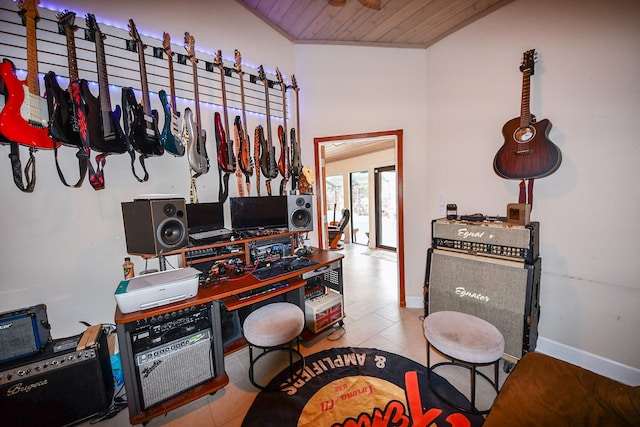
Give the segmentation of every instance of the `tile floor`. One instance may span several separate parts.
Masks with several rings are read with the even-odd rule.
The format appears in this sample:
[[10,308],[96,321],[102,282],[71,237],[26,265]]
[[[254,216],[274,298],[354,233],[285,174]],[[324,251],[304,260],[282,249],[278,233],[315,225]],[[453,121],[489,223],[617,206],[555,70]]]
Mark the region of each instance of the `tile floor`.
[[[398,303],[397,268],[393,252],[371,250],[362,245],[352,244],[346,246],[341,252],[345,254],[343,269],[345,314],[345,327],[323,337],[302,345],[301,350],[303,354],[311,354],[331,347],[372,347],[402,355],[426,366],[426,344],[422,330],[423,308],[400,308]],[[225,368],[229,378],[229,384],[211,396],[206,396],[165,415],[152,419],[147,425],[158,426],[239,427],[242,423],[244,416],[258,392],[248,381],[248,350],[244,349],[227,356],[225,360]],[[468,394],[469,374],[464,368],[449,372],[438,369],[439,374],[444,375],[462,391]],[[477,403],[480,408],[489,407],[496,393],[481,381],[479,385]],[[124,409],[113,418],[99,423],[102,427],[130,426],[128,410]],[[500,383],[504,381],[506,374],[500,369]],[[432,362],[442,360],[432,353]],[[278,368],[273,370],[272,375],[279,372]],[[88,421],[83,426],[89,427]]]

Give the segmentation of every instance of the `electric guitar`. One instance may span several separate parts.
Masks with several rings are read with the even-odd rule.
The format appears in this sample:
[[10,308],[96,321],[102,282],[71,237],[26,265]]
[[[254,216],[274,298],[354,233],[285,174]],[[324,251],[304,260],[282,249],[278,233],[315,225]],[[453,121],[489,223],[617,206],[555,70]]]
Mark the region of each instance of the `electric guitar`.
[[219,174],[224,171],[224,175],[220,181],[219,202],[224,203],[228,197],[228,183],[230,174],[235,172],[236,168],[236,161],[233,148],[233,140],[228,139],[229,131],[229,126],[227,104],[225,81],[225,77],[231,73],[231,70],[226,69],[223,64],[221,50],[218,50],[214,60],[213,65],[219,69],[220,73],[221,87],[223,107],[224,123],[223,125],[220,113],[216,111],[214,115],[215,134],[217,150],[217,158]]
[[[261,197],[261,187],[260,180],[261,182],[260,165],[260,159],[261,147],[265,145],[266,143],[264,135],[264,131],[263,126],[259,125],[255,128],[254,135],[254,163],[256,166],[255,170],[256,176],[256,195]],[[270,182],[267,184],[269,185],[268,189],[270,194]]]
[[132,19],[129,20],[130,35],[135,44],[138,55],[140,71],[142,95],[141,104],[137,102],[133,88],[130,87],[122,89],[123,106],[126,112],[124,123],[125,130],[128,134],[132,145],[143,157],[153,156],[161,156],[164,152],[164,148],[160,140],[160,133],[158,129],[158,114],[157,110],[152,110],[151,105],[148,84],[144,51],[146,47],[141,38]]
[[112,111],[109,87],[104,41],[106,37],[101,31],[93,14],[87,14],[86,21],[89,39],[95,43],[97,71],[99,94],[97,98],[90,92],[87,80],[80,80],[80,94],[87,105],[87,122],[88,138],[91,149],[107,154],[121,154],[127,152],[130,145],[130,141],[120,125],[121,111],[120,106],[116,106]]
[[275,154],[275,148],[273,145],[269,96],[269,82],[267,78],[262,65],[260,65],[258,71],[258,79],[262,81],[264,86],[267,127],[267,136],[265,141],[261,143],[261,149],[260,164],[262,172],[266,179],[266,183],[268,195],[272,195],[271,188],[271,179],[278,177],[278,167]]
[[548,119],[537,121],[534,115],[530,113],[529,103],[530,99],[530,76],[534,74],[535,50],[524,52],[520,70],[523,74],[521,116],[508,121],[503,127],[502,132],[504,139],[504,143],[494,157],[494,170],[500,176],[507,179],[531,179],[545,177],[556,171],[560,165],[562,158],[559,148],[547,138],[552,126]]
[[187,51],[187,55],[192,64],[192,69],[194,84],[195,118],[191,108],[185,108],[184,121],[184,137],[187,144],[187,155],[191,169],[195,172],[196,176],[207,173],[210,167],[208,155],[206,149],[206,131],[202,129],[199,96],[199,90],[197,68],[197,60],[195,50],[195,38],[185,31],[184,46]]
[[[247,125],[244,88],[243,83],[243,77],[244,73],[241,67],[241,54],[237,49],[234,51],[235,61],[234,67],[239,77],[241,99],[242,117],[242,133],[239,132],[239,143],[240,141],[238,164],[240,169],[244,175],[247,191],[247,195],[250,195],[250,178],[253,173],[253,163],[250,154],[250,142],[247,130]],[[240,119],[236,116],[236,125]]]
[[174,74],[173,61],[173,53],[171,49],[170,35],[166,31],[163,35],[163,50],[167,56],[168,62],[169,79],[170,87],[170,101],[168,101],[166,91],[160,89],[159,96],[165,115],[164,125],[160,137],[161,142],[166,151],[175,156],[183,156],[185,152],[185,148],[181,133],[182,127],[180,123],[179,112],[177,111],[176,102]]
[[0,113],[0,134],[9,141],[36,149],[54,149],[54,142],[48,133],[48,118],[46,114],[46,102],[40,95],[38,75],[38,55],[36,41],[36,23],[40,18],[36,6],[40,0],[25,0],[19,4],[21,17],[26,28],[27,54],[27,80],[18,80],[13,63],[6,59],[0,64],[0,77],[6,98],[5,106]]
[[[81,186],[87,171],[88,154],[85,150],[79,131],[79,125],[69,91],[61,88],[58,83],[56,75],[53,71],[49,71],[44,78],[46,97],[49,115],[49,133],[53,140],[63,145],[78,148],[77,152],[79,175],[78,181],[74,185],[67,184],[58,161],[58,147],[54,145],[54,155],[57,171],[62,183],[66,186],[77,188]],[[59,33],[64,34],[66,39],[69,76],[70,83],[79,81],[75,42],[75,31],[79,28],[75,24],[75,18],[76,14],[65,10],[64,13],[57,14]]]
[[287,134],[286,93],[287,87],[284,81],[280,70],[276,67],[276,73],[282,94],[283,116],[283,124],[278,126],[278,136],[280,144],[280,156],[278,162],[278,169],[282,178],[280,185],[280,195],[285,195],[286,191],[286,186],[290,176],[290,154],[287,139]]
[[[56,141],[68,146],[77,147],[82,147],[82,142],[79,134],[77,121],[73,111],[73,106],[68,92],[60,87],[57,81],[56,75],[53,71],[49,71],[44,78],[46,97],[49,115],[49,131],[52,138]],[[64,13],[57,14],[59,32],[66,36],[69,77],[70,82],[79,80],[75,43],[75,31],[79,28],[75,24],[75,18],[76,14],[74,12],[64,11]]]
[[[291,128],[291,137],[290,141],[292,153],[291,165],[292,187],[293,193],[297,192],[298,182],[299,177],[302,172],[301,153],[300,143],[296,138],[296,128]],[[292,83],[291,88],[295,91],[296,103],[296,123],[299,129],[300,124],[299,111],[299,100],[298,95],[299,89],[294,75],[291,76]]]

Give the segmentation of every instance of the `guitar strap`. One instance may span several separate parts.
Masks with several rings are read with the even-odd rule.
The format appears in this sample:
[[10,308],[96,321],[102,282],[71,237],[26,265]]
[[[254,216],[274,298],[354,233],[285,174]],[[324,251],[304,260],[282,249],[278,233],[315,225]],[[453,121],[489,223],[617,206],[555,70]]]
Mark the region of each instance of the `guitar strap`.
[[528,179],[528,184],[525,179],[522,179],[519,185],[520,189],[519,194],[519,203],[523,204],[527,204],[531,205],[531,210],[533,210],[533,193],[534,179]]
[[68,187],[79,188],[82,184],[86,175],[87,171],[88,158],[86,153],[84,147],[79,147],[76,153],[76,157],[78,158],[79,178],[75,184],[71,185],[67,183],[64,177],[58,161],[58,144],[54,142],[54,155],[57,172],[61,181],[64,185]]
[[11,162],[14,182],[19,189],[23,192],[29,193],[33,192],[36,183],[35,158],[33,154],[35,150],[34,146],[29,148],[29,159],[24,169],[24,175],[26,182],[26,187],[23,181],[22,174],[23,173],[20,159],[19,146],[17,143],[9,141],[10,147],[10,152],[9,157]]

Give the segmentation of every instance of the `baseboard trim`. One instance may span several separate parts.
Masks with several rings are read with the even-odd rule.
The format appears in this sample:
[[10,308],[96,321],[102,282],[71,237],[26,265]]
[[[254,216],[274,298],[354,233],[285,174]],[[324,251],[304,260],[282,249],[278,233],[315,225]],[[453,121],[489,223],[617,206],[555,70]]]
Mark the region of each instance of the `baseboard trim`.
[[407,296],[405,299],[407,309],[408,308],[420,308],[424,309],[424,301],[422,297],[411,296]]
[[575,348],[566,345],[543,337],[538,337],[536,351],[563,360],[599,374],[629,385],[634,386],[640,385],[640,369],[625,365],[615,361]]

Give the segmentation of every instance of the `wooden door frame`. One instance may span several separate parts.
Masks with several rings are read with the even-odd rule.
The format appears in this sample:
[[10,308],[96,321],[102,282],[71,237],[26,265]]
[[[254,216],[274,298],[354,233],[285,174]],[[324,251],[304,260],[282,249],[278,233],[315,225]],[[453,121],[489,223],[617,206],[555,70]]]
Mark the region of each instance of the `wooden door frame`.
[[328,249],[328,241],[326,207],[326,189],[324,181],[325,176],[324,153],[324,143],[339,141],[390,137],[395,139],[395,156],[397,176],[397,196],[398,222],[397,226],[398,240],[397,254],[399,295],[399,303],[400,307],[406,307],[404,248],[404,205],[403,182],[403,130],[394,130],[368,133],[332,136],[314,138],[314,150],[316,181],[321,191],[317,198],[316,208],[317,212],[317,228],[319,245],[321,249]]

